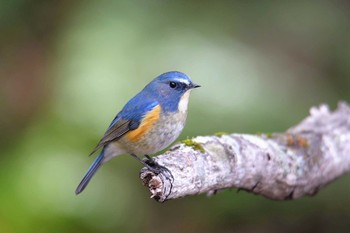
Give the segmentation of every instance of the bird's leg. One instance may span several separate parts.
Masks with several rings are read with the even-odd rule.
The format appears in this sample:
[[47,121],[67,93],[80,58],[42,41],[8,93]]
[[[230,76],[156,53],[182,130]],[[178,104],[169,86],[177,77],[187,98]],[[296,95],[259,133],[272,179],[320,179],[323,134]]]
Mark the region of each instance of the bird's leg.
[[[162,168],[164,171],[164,169],[169,170],[167,169],[163,166],[159,165],[153,158],[146,154],[147,155],[143,155],[148,159],[144,162],[146,163],[154,169],[158,169],[160,172]],[[159,173],[158,171],[157,173]]]
[[171,174],[171,172],[165,167],[158,164],[154,159],[147,155],[144,156],[148,159],[145,161],[143,160],[136,155],[135,154],[131,154],[131,156],[132,156],[140,162],[145,166],[151,171],[155,173],[155,174],[159,174],[165,171]]
[[154,166],[158,165],[155,160],[148,155],[146,153],[145,157],[149,160],[146,161],[146,163],[152,166]]
[[140,158],[136,155],[134,154],[129,154],[140,162],[145,166],[150,169],[152,169],[151,165],[147,163],[149,162],[147,161],[145,161]]
[[[151,171],[157,174],[159,174],[163,172],[167,172],[168,173],[172,176],[172,175],[168,168],[166,168],[166,167],[159,164],[152,158],[148,155],[146,154],[145,156],[147,159],[148,160],[144,162],[149,165],[148,167]],[[151,168],[149,167],[150,165],[151,167]]]
[[167,171],[169,170],[160,165],[153,159],[147,155],[147,161],[143,160],[136,155],[135,154],[131,154],[131,156],[132,156],[140,162],[145,166],[151,171],[157,174],[161,173],[162,171],[166,169]]

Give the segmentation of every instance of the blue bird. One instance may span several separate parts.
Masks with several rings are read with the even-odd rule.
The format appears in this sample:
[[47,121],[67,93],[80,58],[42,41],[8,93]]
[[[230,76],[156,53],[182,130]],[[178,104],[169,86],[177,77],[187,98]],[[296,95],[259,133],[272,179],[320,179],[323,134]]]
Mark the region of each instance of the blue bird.
[[[102,165],[114,157],[126,153],[131,155],[152,170],[158,171],[154,166],[163,167],[155,163],[155,162],[149,155],[154,154],[164,149],[176,140],[184,128],[187,116],[187,107],[191,90],[200,86],[193,83],[189,77],[185,74],[177,71],[172,71],[160,75],[153,80],[140,92],[129,101],[117,115],[111,123],[104,135],[91,154],[102,148],[101,152],[92,164],[78,186],[75,192],[77,194],[81,193],[85,188],[93,176]],[[147,162],[143,161],[139,156],[145,156],[148,160]]]

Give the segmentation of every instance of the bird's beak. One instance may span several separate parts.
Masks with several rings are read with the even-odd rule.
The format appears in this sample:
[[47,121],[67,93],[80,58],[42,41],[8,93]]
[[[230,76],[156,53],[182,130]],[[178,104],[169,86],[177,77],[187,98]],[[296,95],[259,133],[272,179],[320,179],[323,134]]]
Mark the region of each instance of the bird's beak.
[[192,83],[190,86],[191,89],[201,87],[200,85]]

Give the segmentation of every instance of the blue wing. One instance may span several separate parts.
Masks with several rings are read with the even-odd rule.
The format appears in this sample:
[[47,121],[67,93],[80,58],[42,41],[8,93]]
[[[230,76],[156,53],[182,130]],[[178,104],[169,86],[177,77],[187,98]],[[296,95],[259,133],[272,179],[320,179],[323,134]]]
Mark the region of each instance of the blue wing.
[[[147,96],[139,94],[130,100],[118,114],[111,123],[104,135],[98,144],[90,155],[92,154],[100,148],[103,147],[111,142],[119,139],[128,132],[137,129],[145,116],[151,110],[158,105],[158,102],[153,100]],[[80,183],[77,188],[75,192],[77,194],[81,193],[86,187],[93,176],[101,166],[103,164],[104,154],[104,148],[92,164]]]
[[108,144],[113,141],[115,141],[119,139],[128,132],[137,129],[145,115],[150,111],[156,106],[158,105],[158,102],[146,96],[142,96],[140,93],[131,99],[117,115],[111,123],[104,135],[100,141],[94,149],[90,155],[97,151],[100,148]]

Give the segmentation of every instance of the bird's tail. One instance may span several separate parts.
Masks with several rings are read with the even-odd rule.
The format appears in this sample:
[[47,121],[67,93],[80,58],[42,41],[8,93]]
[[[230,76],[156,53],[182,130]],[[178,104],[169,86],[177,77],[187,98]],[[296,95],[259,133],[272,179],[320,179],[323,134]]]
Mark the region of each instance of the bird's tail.
[[99,155],[92,164],[85,175],[76,189],[75,193],[77,194],[77,195],[83,191],[90,181],[93,176],[97,171],[103,163],[104,153],[104,148]]

